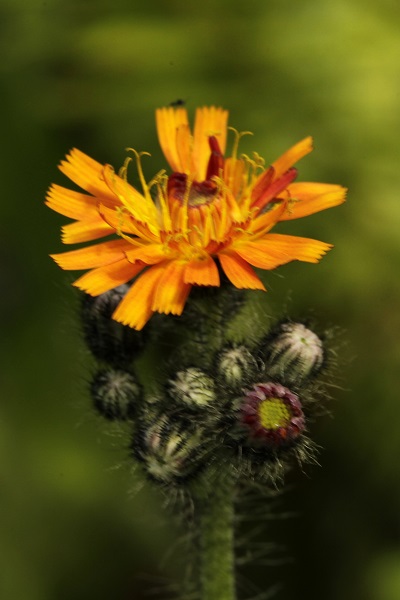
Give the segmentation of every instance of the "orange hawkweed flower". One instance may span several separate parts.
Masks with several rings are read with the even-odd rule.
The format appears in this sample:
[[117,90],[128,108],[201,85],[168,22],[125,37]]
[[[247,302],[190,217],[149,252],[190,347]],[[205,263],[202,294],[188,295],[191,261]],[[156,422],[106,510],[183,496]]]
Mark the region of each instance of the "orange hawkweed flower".
[[225,157],[228,112],[221,108],[205,107],[197,109],[193,134],[190,130],[186,108],[170,107],[156,110],[157,129],[160,145],[173,173],[168,175],[163,170],[149,182],[145,181],[141,166],[141,155],[134,150],[142,191],[138,191],[127,182],[128,158],[118,176],[109,165],[103,165],[74,148],[58,168],[88,194],[75,191],[56,185],[51,186],[47,195],[48,207],[76,221],[63,227],[62,238],[65,244],[86,242],[113,235],[111,240],[52,256],[62,269],[89,270],[73,284],[94,297],[126,282],[135,281],[113,314],[114,319],[139,330],[144,326],[154,312],[181,315],[192,286],[220,286],[220,277],[217,261],[229,280],[238,288],[266,290],[253,267],[269,270],[294,260],[316,263],[332,246],[318,240],[269,232],[277,222],[301,217],[341,204],[345,198],[345,189],[338,185],[318,183],[294,183],[297,173],[293,165],[312,150],[312,139],[308,137],[296,144],[267,168],[258,155],[238,157],[237,151],[240,134],[236,133],[231,156]]

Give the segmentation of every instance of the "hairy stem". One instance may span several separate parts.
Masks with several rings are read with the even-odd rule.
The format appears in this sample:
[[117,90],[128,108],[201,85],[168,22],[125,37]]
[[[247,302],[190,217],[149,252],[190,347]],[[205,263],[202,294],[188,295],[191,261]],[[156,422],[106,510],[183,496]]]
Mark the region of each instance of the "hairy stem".
[[197,499],[199,538],[199,560],[201,600],[235,600],[234,555],[234,479],[231,473],[224,472],[215,477],[215,483],[207,494]]

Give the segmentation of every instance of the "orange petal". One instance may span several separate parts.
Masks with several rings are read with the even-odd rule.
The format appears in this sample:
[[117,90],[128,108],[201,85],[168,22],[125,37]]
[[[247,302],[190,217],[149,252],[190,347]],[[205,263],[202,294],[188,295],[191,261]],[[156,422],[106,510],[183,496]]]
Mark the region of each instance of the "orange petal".
[[135,220],[129,212],[123,208],[117,209],[111,209],[101,204],[98,207],[99,214],[102,220],[111,228],[116,232],[124,232],[144,239],[150,241],[158,241],[158,237],[151,233],[146,223],[142,223]]
[[106,203],[111,205],[115,204],[116,199],[105,183],[102,172],[104,166],[87,155],[75,148],[66,156],[66,160],[62,161],[59,167],[62,172],[80,187],[93,195],[103,199]]
[[157,311],[161,313],[179,315],[182,313],[185,303],[191,288],[191,285],[184,282],[184,275],[186,263],[182,261],[170,261],[164,268],[157,285],[152,304],[152,310]]
[[263,240],[256,242],[251,242],[234,245],[233,247],[236,253],[245,261],[255,267],[270,270],[275,268],[280,265],[293,259],[277,251],[274,252],[273,245],[268,243]]
[[112,316],[115,320],[138,330],[142,329],[153,313],[152,306],[152,301],[156,288],[165,268],[165,263],[151,267],[140,276],[136,280],[115,311]]
[[345,201],[347,189],[339,185],[301,182],[291,184],[287,190],[293,200],[289,200],[286,212],[280,218],[281,221],[290,220],[310,215],[315,213],[341,204]]
[[196,110],[195,122],[193,138],[193,155],[196,168],[196,172],[194,176],[199,182],[206,178],[207,167],[210,156],[210,150],[208,138],[212,135],[216,137],[222,154],[225,154],[227,131],[228,112],[219,107],[210,106],[212,107],[203,107]]
[[94,296],[98,295],[129,281],[139,273],[146,266],[142,263],[132,264],[123,259],[114,263],[96,268],[88,272],[73,283],[73,285],[86,292]]
[[264,249],[277,257],[279,260],[284,259],[284,263],[293,260],[298,260],[313,263],[317,263],[333,246],[327,243],[313,239],[281,234],[267,234],[264,238],[258,242],[259,248]]
[[239,198],[246,184],[245,177],[245,164],[243,160],[231,158],[227,158],[225,161],[224,172],[224,180],[232,194],[235,198]]
[[180,172],[186,173],[188,175],[192,174],[194,170],[194,167],[192,159],[192,145],[193,141],[189,126],[188,124],[182,124],[176,129],[175,136],[177,153],[179,158]]
[[199,259],[194,259],[187,263],[184,273],[184,283],[190,284],[208,286],[220,286],[220,280],[217,266],[211,256],[201,260]]
[[165,157],[172,170],[176,172],[182,172],[182,166],[177,145],[177,129],[182,126],[189,127],[187,112],[185,108],[164,107],[156,110],[156,124],[159,143]]
[[266,291],[265,287],[253,270],[250,265],[235,252],[234,251],[221,253],[218,256],[222,267],[227,276],[234,286],[240,289],[258,289]]
[[299,142],[293,146],[288,150],[271,165],[275,171],[275,178],[278,178],[282,175],[292,166],[302,158],[313,150],[313,141],[311,137],[307,137]]
[[67,217],[78,220],[88,218],[97,214],[97,201],[94,197],[65,188],[55,184],[53,184],[49,189],[46,196],[46,205],[57,212]]
[[103,221],[99,215],[97,217],[91,220],[84,220],[75,222],[62,227],[62,241],[66,244],[70,244],[91,241],[109,235],[115,231],[108,224]]
[[129,243],[124,240],[114,240],[60,254],[50,255],[60,267],[66,270],[72,270],[89,269],[113,263],[123,259],[125,255],[124,251],[129,247]]
[[165,251],[162,245],[158,244],[148,244],[129,249],[125,252],[128,262],[134,263],[140,260],[147,264],[156,264],[166,259]]
[[[275,203],[271,203],[268,211],[257,216],[249,223],[247,230],[250,233],[258,236],[263,235],[271,229],[281,218],[287,209],[287,202],[283,200]],[[240,238],[240,234],[236,237]]]
[[147,223],[150,229],[155,229],[158,233],[158,227],[157,223],[158,217],[156,208],[154,202],[140,193],[126,181],[117,175],[114,170],[110,165],[105,165],[103,172],[104,179],[108,187],[119,201],[119,204],[126,209],[133,218],[138,221]]

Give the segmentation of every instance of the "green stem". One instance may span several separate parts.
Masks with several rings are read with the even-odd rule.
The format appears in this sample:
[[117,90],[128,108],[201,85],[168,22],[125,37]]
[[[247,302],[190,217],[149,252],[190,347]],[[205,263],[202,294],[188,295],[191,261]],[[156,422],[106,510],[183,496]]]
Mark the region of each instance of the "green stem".
[[235,600],[234,553],[234,479],[231,473],[219,473],[219,478],[215,478],[215,485],[209,487],[207,495],[197,499],[199,536],[199,564],[200,574],[201,600]]

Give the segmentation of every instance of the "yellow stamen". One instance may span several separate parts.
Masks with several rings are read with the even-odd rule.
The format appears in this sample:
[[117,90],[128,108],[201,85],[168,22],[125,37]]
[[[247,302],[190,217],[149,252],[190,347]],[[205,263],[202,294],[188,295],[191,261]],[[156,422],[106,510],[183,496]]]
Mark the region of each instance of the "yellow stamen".
[[128,167],[132,160],[132,157],[126,157],[126,158],[122,167],[119,169],[118,174],[122,179],[127,182],[128,180],[127,175]]
[[151,156],[151,154],[147,152],[143,151],[139,153],[135,149],[131,148],[126,148],[126,152],[131,152],[135,155],[137,169],[142,188],[145,196],[148,201],[152,202],[152,200],[148,186],[144,176],[142,167],[141,162],[141,156]]
[[122,231],[122,229],[126,220],[125,216],[127,212],[127,209],[123,206],[121,207],[116,207],[116,211],[118,218],[118,226],[116,231],[117,235],[121,237],[127,241],[131,243],[135,240],[130,236],[126,234]]
[[172,231],[172,223],[171,216],[168,204],[166,200],[167,196],[167,187],[168,177],[165,172],[165,170],[161,170],[149,183],[149,189],[155,186],[157,190],[156,198],[155,203],[161,214],[161,217],[159,225],[165,231]]
[[234,141],[231,155],[234,160],[236,160],[238,151],[239,143],[240,139],[246,135],[253,135],[253,133],[249,131],[240,132],[236,129],[232,127],[229,126],[228,129],[229,130],[233,132],[235,137]]
[[232,191],[222,178],[213,177],[213,181],[217,182],[218,190],[218,195],[224,196],[225,203],[229,208],[230,214],[233,221],[240,222],[243,220],[243,216],[241,208],[237,202],[235,197],[232,192]]

